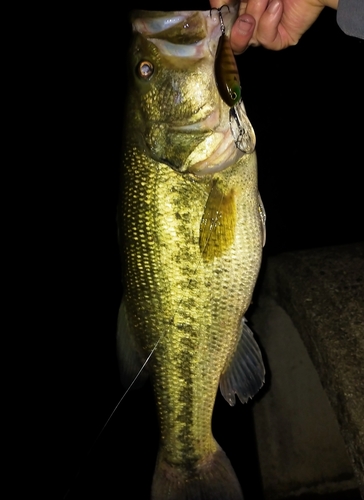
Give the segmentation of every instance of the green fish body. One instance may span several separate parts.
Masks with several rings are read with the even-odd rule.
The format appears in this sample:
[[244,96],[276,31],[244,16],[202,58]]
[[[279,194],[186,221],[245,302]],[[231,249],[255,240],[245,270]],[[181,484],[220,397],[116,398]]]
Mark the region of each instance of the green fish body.
[[[218,11],[164,12],[134,11],[132,15],[133,35],[129,57],[129,90],[127,102],[118,221],[122,266],[123,297],[118,319],[118,351],[122,381],[128,387],[148,357],[153,352],[137,383],[151,375],[160,426],[160,445],[152,488],[152,500],[242,499],[241,489],[228,459],[215,440],[211,431],[211,419],[218,386],[231,406],[235,403],[235,394],[244,402],[258,391],[264,380],[264,367],[259,349],[243,317],[249,305],[260,266],[265,235],[263,206],[258,193],[256,157],[250,143],[246,154],[237,148],[231,121],[231,109],[220,96],[214,77],[215,56],[221,32]],[[246,124],[247,142],[254,143],[253,133],[240,101],[236,109]],[[236,12],[232,7],[223,16],[228,31]]]

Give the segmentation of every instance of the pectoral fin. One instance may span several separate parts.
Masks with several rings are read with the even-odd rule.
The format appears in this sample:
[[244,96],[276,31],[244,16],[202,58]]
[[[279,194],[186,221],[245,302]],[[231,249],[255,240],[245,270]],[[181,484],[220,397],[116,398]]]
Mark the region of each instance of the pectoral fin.
[[[117,331],[117,354],[122,385],[126,388],[128,388],[138,374],[145,361],[139,351],[131,330],[124,301],[122,301],[119,309]],[[139,375],[132,388],[140,388],[145,382],[148,377],[148,371],[146,366]]]
[[220,380],[220,389],[223,396],[230,405],[234,406],[236,401],[235,393],[243,404],[255,395],[264,383],[265,371],[264,365],[260,349],[253,336],[252,332],[246,323],[245,317],[243,319],[241,327],[242,331],[240,339],[236,350],[229,364],[226,369],[222,374]]
[[233,244],[235,235],[236,223],[236,202],[234,190],[232,189],[227,193],[223,193],[215,181],[212,185],[201,222],[200,227],[200,248],[202,256],[205,261],[213,260],[215,257],[219,257]]

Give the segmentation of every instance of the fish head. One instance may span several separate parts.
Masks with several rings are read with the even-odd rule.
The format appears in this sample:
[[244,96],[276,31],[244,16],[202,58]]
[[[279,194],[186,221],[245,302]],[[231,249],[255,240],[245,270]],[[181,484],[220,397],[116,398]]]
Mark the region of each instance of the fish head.
[[[131,16],[133,36],[129,54],[129,82],[128,105],[130,111],[128,115],[127,132],[135,138],[143,152],[159,162],[165,163],[178,172],[205,175],[226,168],[237,161],[244,153],[237,148],[232,130],[230,108],[221,97],[216,84],[214,69],[217,47],[222,34],[220,13],[215,9],[209,11],[191,11],[169,12],[133,11]],[[231,7],[223,13],[225,33],[229,33],[236,16],[236,9]],[[245,112],[242,102],[239,102],[240,111]]]

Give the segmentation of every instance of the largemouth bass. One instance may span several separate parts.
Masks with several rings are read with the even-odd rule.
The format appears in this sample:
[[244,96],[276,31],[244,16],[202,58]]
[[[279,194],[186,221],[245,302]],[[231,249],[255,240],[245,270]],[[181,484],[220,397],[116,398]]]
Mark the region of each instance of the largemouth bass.
[[[265,215],[258,191],[254,133],[246,116],[235,74],[233,59],[229,61],[229,33],[238,10],[231,6],[223,10],[168,12],[134,11],[131,16],[133,34],[129,57],[129,90],[127,102],[118,221],[122,266],[123,297],[118,318],[118,353],[123,384],[128,387],[138,374],[137,384],[150,375],[155,396],[160,428],[160,444],[152,487],[152,500],[188,500],[242,499],[241,489],[230,462],[212,435],[211,420],[218,386],[231,406],[235,403],[235,393],[243,403],[258,391],[264,380],[264,368],[259,348],[244,318],[251,299],[260,266],[265,234]],[[147,359],[146,367],[138,373]]]

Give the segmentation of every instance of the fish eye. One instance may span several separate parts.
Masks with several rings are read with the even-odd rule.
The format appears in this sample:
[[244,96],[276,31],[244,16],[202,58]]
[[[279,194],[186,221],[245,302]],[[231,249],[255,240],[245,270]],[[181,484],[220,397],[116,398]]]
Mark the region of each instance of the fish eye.
[[149,80],[152,76],[154,72],[154,67],[152,63],[148,61],[142,61],[138,64],[137,68],[137,72],[138,76],[142,78],[142,79]]

